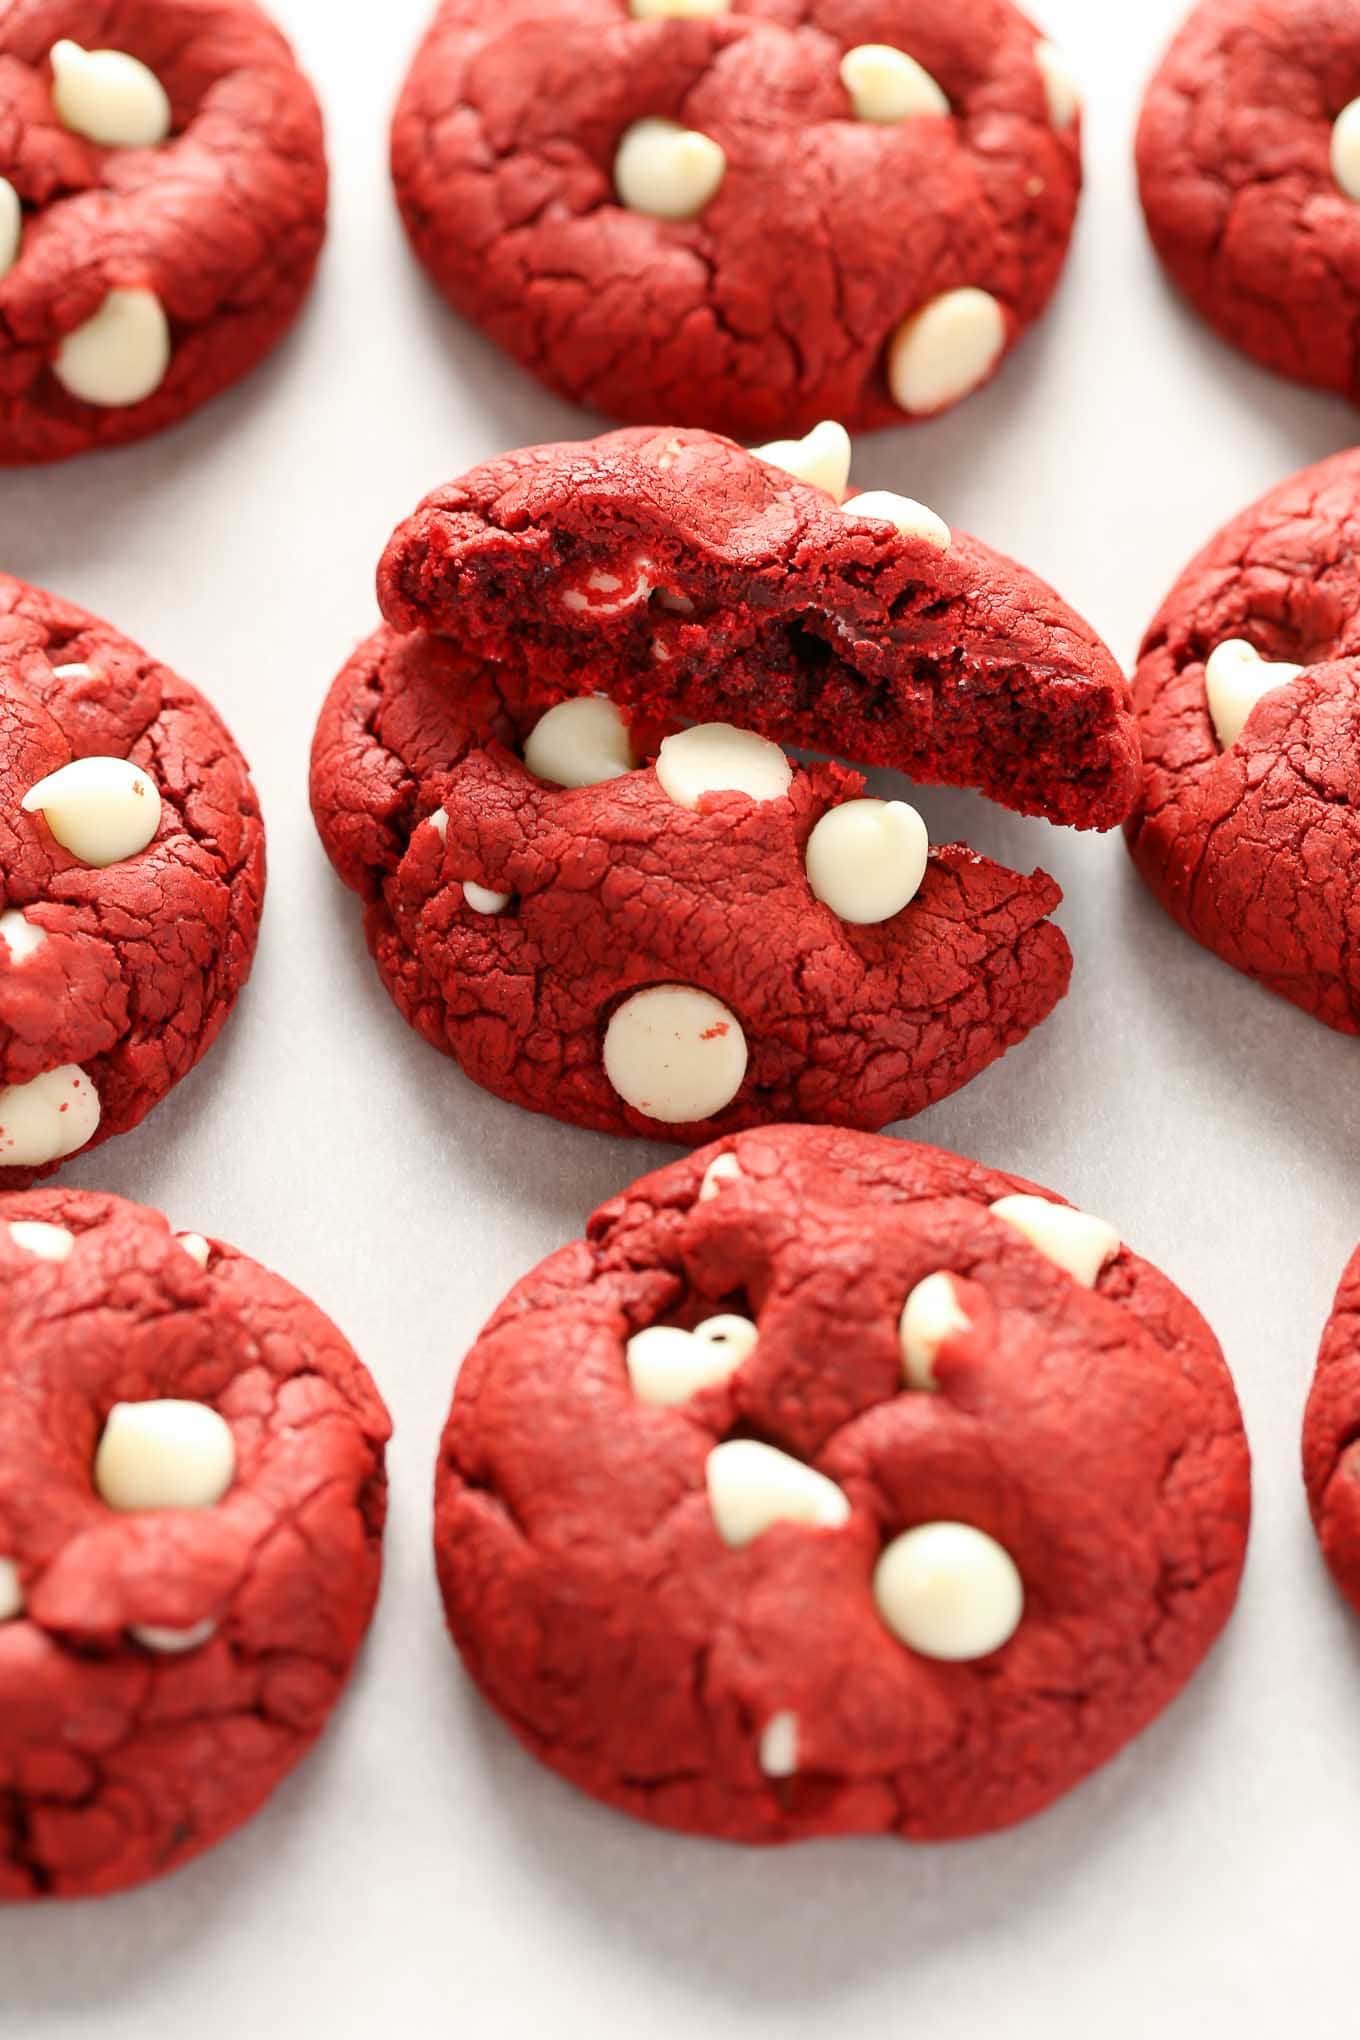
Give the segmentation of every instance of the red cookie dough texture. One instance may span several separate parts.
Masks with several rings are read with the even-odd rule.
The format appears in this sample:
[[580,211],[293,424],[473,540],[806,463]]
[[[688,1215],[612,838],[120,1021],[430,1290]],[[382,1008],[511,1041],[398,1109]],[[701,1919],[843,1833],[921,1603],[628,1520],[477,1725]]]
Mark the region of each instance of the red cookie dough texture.
[[105,624],[67,603],[0,574],[0,1189],[15,1189],[51,1172],[66,1156],[134,1127],[210,1048],[250,972],[266,882],[263,824],[245,763],[214,710],[195,690]]
[[884,1831],[917,1841],[976,1835],[1032,1816],[1110,1757],[1177,1695],[1225,1624],[1237,1591],[1249,1523],[1249,1461],[1234,1392],[1214,1338],[1188,1300],[1105,1225],[1021,1181],[936,1150],[834,1129],[754,1130],[636,1182],[510,1293],[463,1364],[438,1463],[434,1544],[450,1626],[471,1677],[533,1755],[598,1799],[660,1825],[752,1843]]
[[12,0],[0,10],[0,464],[36,464],[138,439],[179,421],[253,369],[291,327],[310,285],[325,232],[327,176],[320,111],[282,36],[247,0]]
[[1360,1255],[1357,1251],[1344,1272],[1321,1343],[1316,1372],[1305,1415],[1303,1434],[1303,1466],[1311,1513],[1323,1555],[1345,1598],[1360,1614]]
[[1142,792],[1127,833],[1135,864],[1164,906],[1189,933],[1223,959],[1335,1029],[1360,1032],[1360,551],[1360,453],[1349,452],[1319,464],[1277,487],[1226,527],[1186,570],[1149,629],[1133,685],[1145,756]]
[[159,1214],[104,1195],[51,1191],[0,1196],[0,1847],[0,1899],[107,1894],[177,1867],[246,1821],[315,1740],[341,1692],[379,1589],[388,1417],[366,1371],[328,1318],[287,1283],[230,1247],[171,1230]]
[[1138,134],[1137,157],[1143,203],[1152,240],[1173,280],[1217,333],[1264,366],[1308,384],[1360,399],[1360,13],[1351,0],[1206,0],[1191,13],[1148,89]]
[[415,251],[449,301],[553,389],[606,414],[643,423],[664,416],[748,437],[803,431],[830,415],[856,430],[936,413],[983,383],[1047,305],[1063,266],[1081,183],[1078,94],[1061,54],[1006,0],[756,0],[734,7],[712,0],[445,0],[418,54],[395,114],[391,155],[397,196]]
[[875,1127],[920,1110],[966,1081],[1047,1014],[1066,988],[1071,959],[1049,915],[1061,896],[1046,875],[1018,876],[956,844],[928,851],[923,823],[906,802],[859,802],[863,777],[838,763],[789,764],[778,745],[792,743],[985,789],[1013,806],[1081,826],[1109,827],[1125,814],[1137,779],[1137,742],[1123,680],[1099,640],[1037,580],[902,497],[835,501],[840,490],[821,489],[708,433],[630,430],[584,444],[531,449],[491,462],[431,497],[393,536],[379,575],[387,627],[362,647],[336,681],[317,730],[311,787],[317,824],[337,871],[364,898],[369,945],[399,1008],[419,1031],[496,1094],[586,1127],[697,1142],[737,1127],[793,1117]]

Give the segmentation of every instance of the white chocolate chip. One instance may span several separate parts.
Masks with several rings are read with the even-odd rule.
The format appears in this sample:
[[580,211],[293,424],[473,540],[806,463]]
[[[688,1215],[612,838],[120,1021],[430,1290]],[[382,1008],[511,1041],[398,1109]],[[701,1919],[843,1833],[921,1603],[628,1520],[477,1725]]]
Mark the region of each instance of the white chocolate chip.
[[62,847],[88,866],[104,868],[140,853],[149,846],[159,828],[162,806],[159,790],[144,770],[124,758],[99,756],[78,758],[33,786],[21,802],[25,812],[42,812],[52,835]]
[[75,1245],[75,1235],[66,1228],[58,1225],[39,1221],[12,1221],[8,1226],[9,1235],[15,1246],[41,1260],[54,1263],[64,1262],[70,1255]]
[[40,1167],[76,1152],[91,1140],[98,1127],[101,1110],[99,1096],[82,1069],[75,1065],[66,1065],[44,1073],[26,1083],[0,1089],[0,1167]]
[[94,677],[96,669],[88,663],[76,663],[53,666],[54,677],[70,682],[79,682],[89,680]]
[[1228,750],[1238,741],[1255,706],[1264,695],[1299,678],[1306,668],[1286,662],[1266,662],[1255,648],[1245,640],[1233,639],[1220,644],[1206,661],[1205,674],[1207,704],[1221,749]]
[[636,1110],[666,1124],[686,1124],[712,1117],[729,1105],[742,1086],[747,1066],[747,1046],[742,1026],[728,1008],[706,991],[683,985],[651,986],[630,996],[614,1012],[606,1030],[603,1052],[605,1072],[617,1094]]
[[186,1232],[175,1235],[177,1243],[201,1269],[207,1270],[211,1254],[210,1242],[203,1236],[192,1232]]
[[116,50],[86,50],[71,40],[57,41],[50,53],[53,81],[53,104],[60,120],[70,130],[104,147],[149,147],[161,143],[171,133],[172,113],[169,98],[156,74],[132,55]]
[[901,535],[920,539],[942,552],[948,551],[952,541],[951,529],[933,510],[913,499],[889,491],[866,491],[840,506],[846,515],[891,523]]
[[28,922],[22,910],[12,909],[0,914],[0,938],[8,949],[11,963],[18,965],[42,948],[47,939],[46,931]]
[[635,19],[644,20],[672,19],[699,19],[719,16],[729,12],[730,0],[629,0],[631,14]]
[[959,1305],[953,1278],[943,1270],[925,1278],[913,1288],[900,1315],[899,1332],[905,1380],[910,1387],[927,1391],[936,1391],[935,1361],[940,1348],[951,1335],[969,1332],[972,1323]]
[[852,450],[850,436],[842,424],[828,420],[815,425],[802,439],[774,441],[751,449],[753,455],[783,470],[799,481],[822,490],[840,504],[848,486]]
[[1345,195],[1354,200],[1360,200],[1360,98],[1355,98],[1344,107],[1333,124],[1330,146],[1331,169],[1335,182]]
[[1120,1253],[1120,1236],[1108,1223],[1083,1212],[1032,1194],[1017,1194],[1004,1197],[990,1205],[991,1213],[1024,1235],[1039,1252],[1087,1288],[1093,1288],[1103,1268]]
[[760,1736],[758,1758],[761,1770],[768,1778],[783,1779],[796,1775],[798,1768],[799,1723],[797,1715],[790,1711],[782,1711],[769,1718]]
[[735,1154],[728,1152],[719,1155],[709,1164],[702,1179],[697,1201],[701,1203],[710,1201],[719,1195],[724,1184],[742,1179],[743,1173]]
[[17,261],[22,237],[22,207],[17,191],[7,179],[0,177],[0,278],[4,277]]
[[758,1441],[737,1438],[717,1445],[709,1454],[705,1469],[710,1506],[719,1536],[729,1547],[743,1547],[776,1523],[785,1521],[823,1528],[840,1528],[850,1517],[850,1505],[843,1491],[824,1475],[782,1451]]
[[15,1619],[23,1612],[24,1600],[18,1568],[13,1560],[0,1557],[0,1622],[7,1622]]
[[75,399],[104,409],[136,405],[152,395],[163,381],[172,357],[169,323],[159,298],[150,289],[111,289],[97,313],[62,340],[52,367],[58,380]]
[[649,117],[632,124],[623,136],[614,161],[614,184],[620,201],[631,210],[671,221],[694,219],[715,195],[725,175],[726,158],[721,146],[710,137],[667,120]]
[[524,762],[536,776],[566,788],[578,788],[620,777],[633,769],[634,764],[627,723],[618,708],[606,696],[590,695],[561,702],[546,712],[536,725],[524,745]]
[[673,1326],[651,1325],[627,1341],[626,1361],[633,1392],[639,1400],[662,1407],[684,1402],[700,1389],[728,1378],[753,1351],[758,1337],[754,1323],[736,1314],[722,1314],[703,1321],[692,1332]]
[[965,287],[942,294],[900,323],[889,345],[886,376],[894,400],[906,413],[923,415],[942,410],[986,381],[1005,349],[1007,334],[1006,315],[996,298],[979,288]]
[[182,1654],[198,1649],[216,1633],[217,1624],[210,1618],[183,1630],[152,1625],[135,1625],[128,1631],[134,1640],[150,1651],[160,1654]]
[[852,47],[840,61],[840,78],[849,96],[856,119],[877,123],[894,123],[913,116],[946,115],[950,110],[949,100],[935,79],[916,59],[889,44],[869,43]]
[[119,1511],[210,1508],[220,1501],[232,1484],[235,1472],[235,1445],[231,1429],[217,1412],[202,1402],[172,1399],[117,1403],[110,1410],[94,1461],[93,1477],[97,1492],[108,1506]]
[[433,811],[427,819],[429,824],[436,832],[442,842],[447,839],[448,819],[446,811],[441,807]]
[[1081,101],[1078,85],[1064,53],[1053,43],[1042,40],[1035,44],[1034,54],[1043,82],[1051,121],[1055,129],[1062,131],[1069,127],[1080,109]]
[[483,915],[497,915],[509,905],[512,895],[491,890],[471,881],[463,880],[462,891],[465,904],[472,910]]
[[929,838],[923,818],[908,803],[867,798],[845,802],[827,812],[817,823],[808,840],[805,856],[808,881],[813,894],[843,921],[858,925],[876,925],[904,910],[918,892],[928,866]]
[[873,1593],[882,1620],[901,1642],[922,1655],[942,1661],[965,1662],[992,1654],[1008,1641],[1020,1623],[1024,1607],[1023,1583],[1012,1558],[998,1542],[969,1524],[943,1521],[924,1524],[899,1536],[884,1549],[874,1572]]
[[651,562],[639,560],[633,563],[628,576],[597,567],[588,574],[583,585],[566,589],[562,596],[563,606],[579,613],[589,613],[592,617],[607,618],[624,612],[647,600],[654,588],[652,576],[655,570]]
[[792,778],[791,764],[779,746],[747,730],[724,723],[708,723],[689,728],[666,738],[660,747],[655,770],[662,789],[676,805],[696,810],[704,794],[727,791],[741,792],[757,802],[776,800],[787,794]]

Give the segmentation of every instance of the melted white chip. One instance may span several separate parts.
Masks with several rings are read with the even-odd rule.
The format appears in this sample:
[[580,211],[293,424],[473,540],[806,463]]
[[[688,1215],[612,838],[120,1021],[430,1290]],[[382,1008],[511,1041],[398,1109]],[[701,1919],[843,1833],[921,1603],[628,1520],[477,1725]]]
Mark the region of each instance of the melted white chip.
[[1034,56],[1042,77],[1052,125],[1061,132],[1070,126],[1081,106],[1080,93],[1074,74],[1063,52],[1053,43],[1041,40],[1035,45]]
[[57,41],[50,53],[53,82],[53,104],[60,120],[69,129],[104,147],[151,147],[163,141],[171,131],[172,113],[169,98],[158,78],[143,62],[122,51],[104,49],[88,51],[71,40]]
[[461,882],[464,901],[471,910],[483,915],[494,915],[500,913],[509,905],[512,895],[491,890],[471,881],[465,880]]
[[719,16],[729,11],[730,0],[628,0],[633,18],[641,20],[676,19],[699,19]]
[[798,1768],[798,1753],[799,1727],[797,1714],[783,1710],[771,1717],[764,1727],[759,1740],[758,1759],[762,1772],[771,1778],[782,1779],[795,1775]]
[[910,1387],[933,1392],[938,1386],[935,1374],[935,1360],[940,1348],[950,1336],[971,1330],[971,1322],[960,1306],[952,1276],[942,1271],[928,1276],[915,1286],[908,1297],[898,1322],[905,1380]]
[[151,843],[159,827],[162,805],[158,789],[144,770],[124,758],[97,756],[77,759],[34,785],[23,798],[22,806],[25,812],[42,812],[52,836],[70,853],[88,866],[103,868],[140,853]]
[[843,1491],[823,1474],[776,1448],[754,1440],[740,1439],[723,1442],[710,1451],[706,1464],[706,1480],[710,1505],[718,1534],[731,1548],[744,1546],[777,1522],[786,1521],[822,1528],[840,1528],[850,1517],[850,1505]]
[[933,510],[917,501],[889,491],[866,491],[840,506],[845,515],[892,523],[902,536],[919,538],[942,552],[947,551],[952,543],[951,529]]
[[429,824],[436,832],[440,838],[441,842],[447,839],[448,817],[446,812],[442,807],[433,811],[427,819]]
[[20,248],[22,232],[22,207],[17,191],[7,179],[0,177],[0,279],[5,276],[17,260]]
[[1253,709],[1264,695],[1299,678],[1306,668],[1286,662],[1269,662],[1246,640],[1232,639],[1219,645],[1205,664],[1206,700],[1221,749],[1229,750],[1240,737]]
[[16,1619],[23,1611],[24,1601],[18,1568],[15,1562],[7,1558],[0,1558],[0,1623]]
[[39,1167],[67,1156],[86,1145],[97,1130],[101,1109],[98,1095],[85,1073],[77,1065],[66,1065],[44,1073],[28,1082],[0,1089],[0,1166]]
[[799,481],[822,490],[840,503],[848,487],[852,450],[850,436],[842,424],[828,420],[819,423],[799,440],[779,440],[751,448],[753,455],[785,471]]
[[116,1403],[110,1410],[95,1457],[93,1475],[96,1490],[107,1506],[120,1511],[210,1508],[220,1501],[231,1485],[235,1474],[235,1445],[230,1427],[216,1411],[202,1402],[174,1399]]
[[790,763],[778,745],[746,730],[724,723],[701,724],[668,737],[661,744],[655,768],[662,789],[676,805],[695,810],[706,793],[730,791],[742,792],[757,802],[779,799],[787,793],[793,775]]
[[719,1195],[724,1184],[742,1179],[743,1174],[736,1156],[730,1152],[718,1155],[708,1166],[702,1179],[697,1201],[701,1203],[711,1200]]
[[733,1314],[722,1314],[706,1320],[691,1332],[675,1326],[651,1326],[634,1335],[626,1345],[626,1361],[633,1392],[642,1401],[664,1407],[684,1402],[700,1389],[728,1378],[756,1347],[757,1329],[749,1319]]
[[997,1541],[965,1523],[942,1521],[924,1524],[899,1536],[885,1548],[874,1571],[873,1594],[883,1622],[901,1642],[924,1656],[960,1663],[989,1655],[1006,1643],[1018,1627],[1024,1608],[1024,1588],[1013,1559]]
[[136,405],[152,395],[163,381],[172,357],[169,322],[159,298],[150,289],[134,288],[110,290],[98,312],[62,340],[52,370],[65,389],[78,400],[107,409]]
[[603,1053],[605,1072],[617,1094],[636,1110],[666,1124],[685,1124],[705,1119],[723,1110],[739,1092],[747,1068],[747,1046],[743,1028],[729,1009],[709,993],[691,986],[651,986],[630,996],[614,1011],[606,1031]]
[[908,803],[865,798],[846,802],[828,811],[815,826],[808,840],[805,856],[808,881],[813,894],[844,922],[861,925],[881,924],[903,910],[919,891],[929,859],[929,838],[923,818]]
[[206,1270],[210,1259],[211,1249],[209,1241],[201,1235],[191,1232],[176,1234],[176,1241],[201,1269]]
[[576,788],[600,783],[630,772],[634,765],[627,723],[618,708],[604,696],[590,695],[561,702],[545,713],[524,744],[524,762],[535,775],[563,787]]
[[210,1618],[183,1630],[153,1625],[134,1625],[129,1632],[133,1639],[150,1651],[160,1654],[183,1654],[199,1648],[216,1633],[216,1623]]
[[840,75],[858,119],[878,123],[894,123],[910,117],[949,114],[950,108],[948,97],[928,71],[912,56],[890,45],[871,43],[852,47],[841,60]]
[[1016,1194],[999,1199],[990,1206],[991,1213],[1024,1235],[1039,1252],[1086,1287],[1094,1287],[1103,1268],[1120,1252],[1120,1235],[1103,1220],[1036,1195]]
[[66,1228],[58,1225],[39,1221],[13,1221],[8,1224],[9,1235],[15,1246],[41,1260],[56,1263],[64,1262],[72,1252],[75,1244],[75,1235]]
[[977,287],[963,287],[940,295],[901,323],[889,344],[887,377],[893,400],[908,414],[927,414],[941,410],[971,392],[987,379],[1004,351],[1007,334],[1006,315],[996,298]]
[[46,932],[36,925],[29,923],[21,910],[12,909],[0,914],[0,938],[8,949],[11,962],[18,965],[38,951],[47,940]]
[[1333,177],[1340,190],[1351,199],[1360,200],[1360,98],[1355,98],[1344,107],[1333,124],[1330,147],[1330,158]]
[[632,124],[623,136],[614,161],[614,184],[620,201],[631,210],[667,220],[686,220],[695,217],[716,194],[726,171],[726,156],[719,144],[710,137],[667,120],[649,117]]
[[591,571],[582,586],[567,589],[562,597],[564,607],[596,617],[607,618],[624,612],[647,600],[654,591],[653,574],[655,570],[650,561],[633,561],[627,576],[600,568]]

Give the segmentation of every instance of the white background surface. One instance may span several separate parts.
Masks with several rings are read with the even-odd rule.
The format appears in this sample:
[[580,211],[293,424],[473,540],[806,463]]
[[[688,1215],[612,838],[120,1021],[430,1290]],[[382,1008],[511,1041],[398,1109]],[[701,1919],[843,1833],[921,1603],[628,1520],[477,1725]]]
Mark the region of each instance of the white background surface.
[[[332,1312],[372,1368],[397,1420],[387,1582],[361,1671],[324,1744],[245,1831],[176,1877],[112,1902],[11,1909],[0,1918],[0,2031],[30,2040],[473,2034],[556,2036],[1046,2036],[1353,2035],[1360,1752],[1360,1634],[1329,1587],[1312,1545],[1297,1468],[1299,1420],[1319,1330],[1359,1228],[1357,1048],[1250,986],[1183,938],[1136,883],[1120,841],[1058,832],[960,796],[923,795],[932,831],[1059,877],[1077,970],[1071,998],[1025,1046],[913,1126],[922,1137],[1043,1180],[1106,1217],[1189,1291],[1219,1332],[1240,1386],[1256,1457],[1258,1510],[1244,1597],[1225,1641],[1188,1694],[1132,1750],[1046,1816],[1006,1836],[938,1849],[860,1841],[762,1853],[680,1840],[607,1813],[536,1768],[471,1696],[444,1637],[428,1551],[430,1472],[456,1362],[502,1292],[608,1194],[669,1152],[573,1131],[487,1098],[405,1029],[363,956],[356,903],[333,881],[309,822],[305,782],[310,729],[331,674],[375,619],[371,573],[388,531],[426,489],[501,448],[590,431],[443,310],[408,257],[385,179],[385,121],[428,0],[276,0],[327,107],[336,183],[332,238],[317,296],[296,339],[250,383],[159,443],[47,472],[0,476],[0,565],[90,606],[206,688],[253,761],[270,828],[271,892],[258,968],[233,1024],[205,1066],[140,1130],[72,1168],[71,1181],[144,1199],[273,1263]],[[990,390],[941,423],[860,442],[855,480],[916,495],[1053,579],[1126,658],[1176,572],[1219,523],[1281,477],[1357,436],[1349,408],[1272,381],[1225,350],[1169,299],[1143,238],[1128,154],[1137,97],[1179,10],[1174,0],[1043,0],[1044,26],[1069,49],[1086,86],[1089,187],[1070,270],[1055,311]]]

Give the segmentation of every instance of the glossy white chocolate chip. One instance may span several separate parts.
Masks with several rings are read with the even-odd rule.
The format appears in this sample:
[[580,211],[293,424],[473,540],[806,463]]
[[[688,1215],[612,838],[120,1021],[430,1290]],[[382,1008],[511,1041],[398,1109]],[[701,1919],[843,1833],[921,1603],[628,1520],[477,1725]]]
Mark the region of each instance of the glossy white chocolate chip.
[[62,340],[52,370],[67,392],[80,401],[103,408],[119,408],[139,404],[155,392],[164,379],[172,357],[169,323],[159,298],[150,289],[135,288],[110,290],[98,312]]
[[1333,177],[1340,190],[1351,199],[1360,201],[1360,98],[1350,100],[1336,118],[1331,132],[1330,157]]
[[991,1213],[1024,1235],[1039,1252],[1086,1287],[1094,1287],[1103,1268],[1120,1252],[1120,1236],[1109,1224],[1086,1213],[1032,1194],[1016,1194],[999,1199],[990,1206]]
[[760,1735],[758,1757],[761,1770],[768,1777],[782,1779],[794,1776],[798,1769],[798,1716],[790,1711],[782,1711],[769,1719]]
[[665,1407],[684,1402],[700,1389],[729,1378],[755,1347],[758,1332],[749,1319],[733,1314],[722,1314],[703,1321],[691,1332],[675,1326],[651,1326],[634,1335],[626,1345],[626,1361],[632,1389],[638,1400]]
[[743,1174],[736,1156],[729,1152],[718,1155],[708,1166],[702,1179],[697,1201],[701,1203],[710,1201],[721,1193],[723,1185],[741,1179]]
[[746,730],[724,723],[708,723],[689,728],[666,738],[660,746],[655,769],[661,788],[674,803],[686,809],[696,810],[704,794],[731,791],[742,793],[759,802],[783,798],[792,781],[792,767],[780,746]]
[[171,103],[159,79],[144,63],[123,51],[104,49],[88,51],[70,40],[57,41],[49,54],[53,77],[53,104],[60,120],[68,129],[104,147],[150,147],[164,141],[171,131],[172,117]]
[[0,1623],[16,1619],[23,1611],[24,1600],[18,1568],[14,1560],[0,1557]]
[[206,1270],[211,1256],[211,1249],[209,1241],[201,1235],[191,1232],[176,1234],[177,1243],[201,1269]]
[[935,1361],[940,1348],[951,1335],[969,1332],[972,1323],[959,1305],[953,1278],[943,1270],[925,1278],[910,1292],[898,1323],[905,1381],[910,1387],[927,1391],[936,1391]]
[[436,832],[442,842],[447,839],[448,817],[446,812],[442,807],[433,811],[427,819],[429,824]]
[[217,1412],[202,1402],[174,1399],[116,1403],[110,1411],[95,1456],[93,1476],[97,1492],[109,1507],[121,1511],[210,1508],[220,1501],[231,1486],[235,1472],[235,1446],[231,1429]]
[[634,1109],[666,1124],[685,1124],[709,1118],[723,1110],[739,1092],[747,1069],[747,1047],[743,1028],[728,1008],[705,990],[681,985],[651,986],[630,996],[614,1011],[606,1030],[603,1053],[605,1073],[617,1094]]
[[463,880],[462,891],[465,904],[472,910],[483,915],[497,915],[509,905],[512,895],[491,890],[471,881]]
[[524,745],[524,762],[536,776],[566,788],[578,788],[603,782],[630,772],[634,765],[627,722],[620,711],[606,696],[590,695],[561,702],[545,713],[535,726]]
[[717,192],[726,171],[726,157],[720,145],[709,136],[664,119],[648,117],[631,125],[622,137],[614,162],[614,185],[620,201],[631,210],[671,221],[688,220],[697,216]]
[[217,1624],[209,1618],[184,1630],[152,1625],[134,1625],[129,1632],[133,1639],[148,1650],[158,1654],[182,1654],[198,1649],[216,1634]]
[[778,1522],[792,1522],[820,1528],[838,1528],[850,1519],[850,1505],[843,1491],[823,1474],[776,1448],[754,1440],[741,1439],[722,1442],[710,1452],[706,1464],[706,1479],[710,1506],[719,1536],[732,1548],[744,1546]]
[[55,677],[70,682],[88,681],[94,677],[96,669],[89,664],[84,662],[54,666],[53,670]]
[[14,964],[21,964],[42,947],[47,940],[46,931],[28,921],[21,910],[13,909],[0,914],[0,937],[9,952],[9,959]]
[[919,890],[929,859],[929,838],[923,818],[908,803],[865,798],[846,802],[828,811],[813,828],[805,853],[808,882],[813,894],[843,921],[858,925],[876,925],[903,911]]
[[799,481],[822,490],[840,504],[848,487],[852,450],[850,437],[844,426],[834,420],[820,422],[799,440],[779,440],[751,448],[753,455],[786,472]]
[[17,191],[7,179],[0,177],[0,278],[4,277],[17,261],[22,237],[22,207]]
[[894,123],[910,117],[949,114],[949,99],[931,74],[913,57],[890,44],[870,43],[852,47],[841,60],[840,75],[857,119],[877,123]]
[[1232,639],[1218,645],[1205,664],[1207,707],[1221,748],[1228,751],[1240,737],[1253,709],[1264,695],[1299,678],[1306,668],[1286,662],[1269,662],[1246,640]]
[[719,16],[729,12],[730,0],[629,0],[631,14],[635,19],[644,20],[673,19],[699,19]]
[[1077,82],[1064,53],[1053,43],[1041,40],[1035,45],[1034,54],[1043,81],[1051,122],[1058,131],[1068,129],[1080,108],[1081,100]]
[[22,799],[25,812],[42,812],[51,834],[66,851],[91,867],[104,868],[140,853],[149,846],[159,828],[162,806],[159,790],[144,770],[124,758],[97,756],[79,758],[34,785]]
[[923,1655],[940,1661],[963,1662],[986,1656],[1001,1648],[1017,1629],[1025,1607],[1023,1585],[1013,1559],[996,1540],[966,1523],[942,1521],[924,1524],[901,1535],[885,1548],[874,1571],[873,1593],[882,1621],[903,1644]]
[[901,535],[920,539],[942,552],[948,551],[952,541],[951,528],[930,508],[913,499],[889,491],[866,491],[841,505],[844,515],[891,523]]
[[66,1228],[55,1224],[38,1221],[11,1221],[8,1226],[9,1235],[15,1246],[41,1260],[56,1263],[64,1262],[70,1256],[75,1244],[75,1235]]
[[97,1130],[101,1109],[98,1095],[84,1071],[75,1065],[66,1065],[44,1073],[26,1083],[0,1088],[0,1167],[38,1167],[70,1155],[86,1145]]
[[893,399],[908,414],[927,414],[942,410],[986,381],[1005,349],[1007,330],[1005,314],[996,298],[977,287],[963,287],[940,295],[901,323],[889,344],[886,376]]

